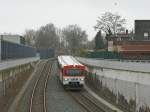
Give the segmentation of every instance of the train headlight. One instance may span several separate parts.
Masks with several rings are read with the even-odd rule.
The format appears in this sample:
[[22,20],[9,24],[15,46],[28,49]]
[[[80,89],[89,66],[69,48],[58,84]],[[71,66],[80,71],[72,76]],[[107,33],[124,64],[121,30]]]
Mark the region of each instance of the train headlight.
[[79,79],[82,81],[85,79],[83,78]]
[[68,78],[64,78],[65,81],[68,81]]

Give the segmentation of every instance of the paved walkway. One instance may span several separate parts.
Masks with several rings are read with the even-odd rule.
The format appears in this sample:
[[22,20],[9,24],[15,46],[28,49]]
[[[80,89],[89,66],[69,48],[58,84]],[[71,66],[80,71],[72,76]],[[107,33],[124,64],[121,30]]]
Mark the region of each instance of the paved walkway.
[[91,95],[97,99],[102,103],[116,112],[123,112],[123,111],[119,109],[115,106],[105,100],[97,95],[97,94],[93,92],[90,88],[85,85],[84,87]]

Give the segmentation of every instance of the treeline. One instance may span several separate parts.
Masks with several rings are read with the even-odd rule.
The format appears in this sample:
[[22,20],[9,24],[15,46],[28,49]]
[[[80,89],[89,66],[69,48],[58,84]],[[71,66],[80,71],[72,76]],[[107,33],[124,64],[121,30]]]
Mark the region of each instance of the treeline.
[[44,26],[42,26],[37,30],[31,30],[33,29],[26,30],[24,36],[26,40],[26,44],[32,46],[36,47],[37,48],[52,48],[56,50],[63,50],[70,54],[75,55],[81,54],[79,53],[83,51],[83,49],[84,49],[88,47],[90,45],[86,45],[89,43],[87,37],[88,36],[85,30],[81,30],[83,29],[79,26],[77,25],[69,25],[64,28],[61,29],[56,27],[54,24],[51,23]]
[[80,26],[76,25],[69,25],[61,29],[56,27],[55,26],[55,25],[51,23],[44,26],[42,26],[37,30],[30,30],[30,29],[25,31],[25,35],[24,36],[26,40],[27,44],[38,48],[50,48],[48,47],[58,50],[62,50],[69,53],[69,54],[76,55],[80,54],[80,56],[84,56],[88,50],[106,50],[107,46],[107,41],[113,39],[112,37],[118,35],[116,34],[120,34],[125,31],[125,29],[126,19],[122,18],[120,15],[109,12],[105,12],[97,19],[97,23],[94,27],[94,28],[97,32],[93,40],[89,41],[88,40],[87,38],[88,36],[85,30],[83,30]]

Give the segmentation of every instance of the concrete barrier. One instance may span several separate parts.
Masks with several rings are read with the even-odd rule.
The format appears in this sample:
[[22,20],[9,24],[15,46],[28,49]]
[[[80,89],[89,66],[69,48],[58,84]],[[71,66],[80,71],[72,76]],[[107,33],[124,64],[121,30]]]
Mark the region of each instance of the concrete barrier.
[[9,62],[6,62],[0,63],[0,66],[4,66],[1,68],[0,69],[0,96],[5,95],[6,95],[7,89],[9,89],[11,86],[13,82],[17,81],[17,78],[19,78],[23,72],[27,71],[33,67],[39,59],[37,58],[27,58],[29,59],[24,59],[20,60],[22,59],[17,60],[13,60]]
[[[79,61],[88,66],[89,69],[92,69],[96,75],[96,79],[90,84],[94,83],[92,84],[97,87],[95,88],[101,89],[101,92],[105,91],[105,95],[108,92],[111,97],[114,97],[115,101],[114,103],[125,109],[130,108],[128,111],[136,112],[134,111],[144,112],[146,108],[147,110],[145,111],[150,111],[150,64],[148,63],[143,64],[145,63],[139,64],[141,63],[124,62],[120,62],[100,60],[95,60],[82,58],[78,58]],[[95,80],[99,80],[97,82]],[[97,83],[95,84],[94,84],[95,82]],[[102,89],[100,88],[101,86],[102,88]]]

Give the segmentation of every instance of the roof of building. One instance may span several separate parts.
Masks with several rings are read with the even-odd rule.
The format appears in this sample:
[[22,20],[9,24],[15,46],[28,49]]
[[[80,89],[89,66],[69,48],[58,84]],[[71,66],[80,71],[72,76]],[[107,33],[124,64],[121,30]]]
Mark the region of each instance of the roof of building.
[[16,34],[0,34],[1,37],[18,37],[25,38],[23,36]]
[[145,19],[141,20],[135,20],[135,22],[140,22],[138,21],[143,22],[150,22],[150,20],[145,20],[147,19],[143,20]]
[[119,38],[130,38],[131,34],[121,33],[122,34],[117,33],[119,34],[113,35],[110,37]]

